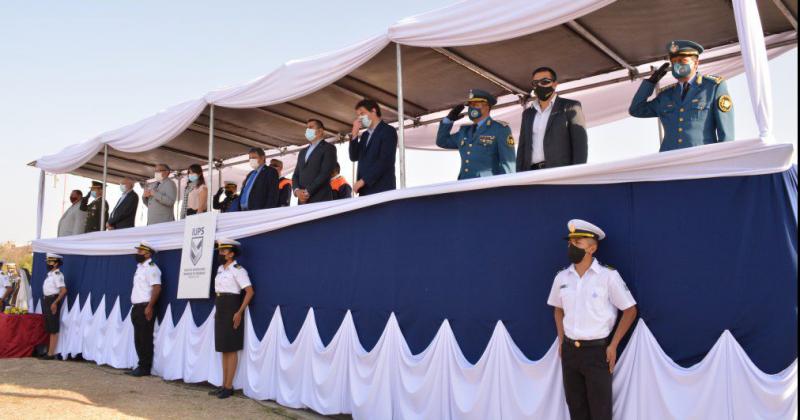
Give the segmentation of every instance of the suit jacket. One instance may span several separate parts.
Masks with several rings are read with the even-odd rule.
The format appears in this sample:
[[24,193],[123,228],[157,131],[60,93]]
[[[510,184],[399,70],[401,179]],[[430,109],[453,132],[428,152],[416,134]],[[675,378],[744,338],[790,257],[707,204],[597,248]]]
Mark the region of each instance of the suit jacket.
[[336,148],[322,139],[317,145],[310,156],[307,157],[308,147],[299,152],[295,170],[293,175],[292,184],[292,189],[304,189],[308,191],[310,197],[307,203],[310,203],[333,200],[333,193],[330,184],[330,176],[334,169],[337,162]]
[[148,217],[147,224],[149,225],[166,222],[175,221],[174,206],[177,196],[177,188],[175,183],[171,179],[166,179],[156,185],[155,188],[150,188],[154,192],[153,196],[143,198],[143,203],[148,209]]
[[375,128],[371,139],[367,142],[369,135],[368,131],[364,131],[358,139],[351,140],[349,146],[349,153],[351,161],[358,162],[357,180],[364,180],[365,184],[359,192],[361,196],[396,189],[395,162],[397,143],[397,134],[394,128],[382,120]]
[[115,229],[120,229],[134,227],[136,213],[139,201],[139,196],[133,191],[129,191],[117,204],[111,213],[107,223]]
[[[266,164],[260,171],[256,170],[252,170],[246,177],[242,185],[242,194],[244,194],[247,183],[251,176],[257,173],[257,176],[249,192],[248,205],[247,209],[241,208],[239,210],[254,210],[279,207],[279,189],[278,191],[279,177],[277,171]],[[240,193],[240,204],[244,197]]]
[[84,233],[87,214],[85,210],[81,210],[81,201],[71,205],[63,215],[59,222],[57,231],[58,237],[70,236]]
[[[546,126],[544,141],[545,166],[549,168],[563,166],[586,163],[588,151],[588,140],[584,116],[580,102],[557,96],[551,105],[553,108]],[[532,164],[533,130],[533,123],[538,111],[531,105],[523,113],[520,132],[520,141],[517,152],[516,165],[516,172],[529,171]]]

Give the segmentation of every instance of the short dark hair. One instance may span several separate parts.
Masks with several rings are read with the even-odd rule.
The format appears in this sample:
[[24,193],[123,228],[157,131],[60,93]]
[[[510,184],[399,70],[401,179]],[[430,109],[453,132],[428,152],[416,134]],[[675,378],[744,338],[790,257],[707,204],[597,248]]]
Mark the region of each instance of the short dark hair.
[[83,197],[82,191],[75,189],[77,190],[72,190],[71,194],[72,193],[76,193],[79,197]]
[[336,162],[334,167],[334,171],[337,173],[340,173],[341,169],[340,164],[337,162]]
[[557,74],[555,70],[551,68],[546,66],[542,66],[535,69],[531,74],[531,76],[535,75],[537,73],[546,71],[550,73],[551,74],[554,81],[555,81],[559,80]]
[[271,159],[270,162],[270,166],[273,167],[278,167],[282,169],[283,167],[283,163],[281,160],[277,159]]
[[317,126],[317,128],[325,129],[323,122],[320,120],[315,118],[311,118],[307,120],[307,123],[314,122]]
[[356,105],[354,109],[357,109],[361,107],[365,108],[368,111],[374,111],[378,117],[381,117],[381,112],[379,104],[374,100],[365,98],[359,101]]
[[161,166],[163,167],[165,171],[171,171],[170,166],[165,163],[159,163],[155,166]]
[[265,157],[265,153],[263,149],[261,148],[253,147],[249,149],[248,154],[253,153],[257,154],[260,157]]

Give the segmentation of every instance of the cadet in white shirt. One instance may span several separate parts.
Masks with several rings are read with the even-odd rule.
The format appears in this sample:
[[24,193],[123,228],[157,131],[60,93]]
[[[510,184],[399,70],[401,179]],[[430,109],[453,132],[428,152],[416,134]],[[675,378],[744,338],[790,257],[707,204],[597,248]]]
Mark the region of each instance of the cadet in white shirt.
[[[247,271],[234,260],[240,253],[241,244],[235,240],[227,239],[217,239],[219,253],[218,258],[220,263],[215,279],[215,290],[216,294],[215,305],[215,348],[217,352],[222,352],[223,384],[220,388],[211,391],[208,395],[214,395],[221,399],[233,396],[233,382],[238,360],[238,351],[243,349],[244,333],[243,318],[244,312],[254,295],[253,289]],[[241,291],[245,292],[243,298]]]
[[45,326],[45,331],[50,334],[47,354],[43,359],[48,360],[52,360],[56,358],[55,353],[58,340],[58,335],[60,328],[60,314],[61,304],[67,292],[64,275],[60,270],[63,262],[63,257],[57,254],[48,253],[46,256],[46,261],[49,271],[42,287],[43,297],[42,311],[44,316]]
[[[637,314],[636,303],[624,281],[615,269],[600,264],[594,257],[599,241],[605,238],[605,233],[598,227],[586,221],[575,219],[568,222],[568,256],[572,264],[556,275],[547,303],[555,308],[554,315],[558,336],[566,400],[572,419],[612,419],[612,376],[617,356],[617,347],[635,319]],[[623,315],[613,336],[609,342],[619,309]]]
[[135,258],[137,266],[133,279],[133,283],[131,295],[131,320],[134,327],[134,334],[135,346],[138,358],[138,367],[127,374],[137,377],[150,375],[154,349],[153,336],[155,320],[154,312],[161,290],[161,272],[157,265],[151,259],[156,250],[148,241],[142,241],[136,248]]
[[11,282],[9,276],[5,273],[1,271],[4,265],[4,261],[0,261],[0,311],[4,310],[5,306],[5,302],[11,294],[13,290]]

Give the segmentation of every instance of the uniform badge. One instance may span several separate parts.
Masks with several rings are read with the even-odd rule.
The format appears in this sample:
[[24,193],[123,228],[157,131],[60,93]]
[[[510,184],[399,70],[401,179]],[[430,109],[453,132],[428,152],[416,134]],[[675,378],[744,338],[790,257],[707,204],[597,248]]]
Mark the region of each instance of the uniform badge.
[[574,224],[570,223],[568,224],[568,228],[570,232],[570,233],[574,233],[576,230]]
[[513,136],[514,135],[509,135],[507,139],[507,145],[510,147],[514,147],[515,143]]
[[494,143],[495,137],[496,136],[490,136],[486,135],[484,136],[480,136],[479,141],[485,146],[491,145]]
[[673,41],[671,44],[670,49],[670,53],[673,54],[674,54],[678,52],[678,45]]
[[733,105],[731,97],[728,95],[724,95],[719,98],[718,103],[718,107],[721,112],[729,112],[731,109]]
[[566,284],[562,284],[559,288],[559,289],[563,289],[568,287],[568,285]]

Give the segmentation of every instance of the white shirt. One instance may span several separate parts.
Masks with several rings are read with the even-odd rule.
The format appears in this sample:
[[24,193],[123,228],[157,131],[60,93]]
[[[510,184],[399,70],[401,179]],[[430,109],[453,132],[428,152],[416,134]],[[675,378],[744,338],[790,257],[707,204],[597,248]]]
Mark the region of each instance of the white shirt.
[[137,268],[133,278],[133,285],[131,295],[131,304],[149,303],[152,292],[152,286],[161,284],[161,271],[149,258],[145,262],[137,264]]
[[6,291],[2,289],[4,289],[12,286],[10,280],[10,278],[5,274],[1,272],[0,273],[0,297]]
[[548,120],[552,111],[557,94],[553,94],[548,106],[545,110],[542,110],[538,100],[534,100],[532,105],[537,112],[534,118],[532,129],[532,158],[531,163],[534,164],[542,162],[546,160],[544,152],[544,138]]
[[45,280],[42,288],[44,296],[48,296],[57,295],[62,287],[66,287],[63,273],[61,273],[59,269],[49,271]]
[[614,326],[618,311],[627,309],[635,305],[636,303],[625,283],[616,270],[603,266],[595,259],[582,278],[578,274],[573,265],[558,273],[555,278],[547,303],[551,306],[562,308],[564,312],[564,332],[567,337],[576,340],[592,340],[605,338],[609,336]]
[[241,290],[251,285],[248,273],[245,269],[234,260],[227,268],[222,265],[219,266],[215,280],[215,292],[220,293],[240,294]]

